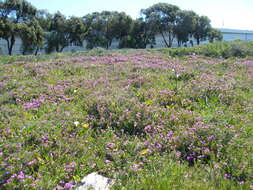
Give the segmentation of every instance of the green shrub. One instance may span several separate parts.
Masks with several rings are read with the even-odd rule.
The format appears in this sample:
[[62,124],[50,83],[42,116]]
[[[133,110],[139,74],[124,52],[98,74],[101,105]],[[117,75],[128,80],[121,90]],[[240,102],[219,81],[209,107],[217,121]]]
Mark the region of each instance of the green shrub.
[[253,46],[251,44],[242,42],[233,42],[230,44],[230,48],[227,50],[225,57],[240,57],[253,56]]
[[206,55],[204,56],[215,57],[224,57],[224,52],[226,52],[229,48],[229,43],[225,42],[218,42],[214,43],[210,43],[203,46],[202,50],[202,54]]
[[232,42],[220,42],[210,43],[198,46],[192,47],[188,47],[164,49],[160,49],[150,50],[151,52],[156,51],[163,53],[166,53],[173,57],[179,56],[194,55],[202,55],[210,57],[222,58],[239,57],[253,56],[253,43],[251,42],[234,41]]

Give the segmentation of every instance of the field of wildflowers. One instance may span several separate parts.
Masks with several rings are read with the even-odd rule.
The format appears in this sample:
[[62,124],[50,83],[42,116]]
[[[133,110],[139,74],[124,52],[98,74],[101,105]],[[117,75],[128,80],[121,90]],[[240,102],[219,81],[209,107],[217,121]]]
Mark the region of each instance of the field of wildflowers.
[[104,52],[100,50],[89,53],[69,53],[37,57],[0,57],[4,64],[0,64],[0,189],[47,189],[54,190],[69,189],[89,173],[95,172],[117,180],[112,189],[157,189],[161,190],[174,189],[253,189],[253,59],[249,57],[241,58],[213,58],[195,54],[171,58],[166,51],[124,50]]

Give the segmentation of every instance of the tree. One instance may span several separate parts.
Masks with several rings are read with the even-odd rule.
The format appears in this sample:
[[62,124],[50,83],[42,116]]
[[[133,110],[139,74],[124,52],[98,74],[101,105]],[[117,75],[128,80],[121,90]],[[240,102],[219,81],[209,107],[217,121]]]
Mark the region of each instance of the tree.
[[44,31],[49,31],[50,29],[51,23],[53,16],[53,15],[49,13],[45,10],[38,10],[36,14],[36,19],[39,23],[39,24]]
[[117,39],[120,41],[126,36],[128,35],[131,29],[132,23],[133,21],[130,16],[129,16],[122,12],[123,13],[116,12],[104,11],[100,13],[96,12],[89,14],[84,17],[83,16],[84,21],[88,28],[87,37],[86,36],[87,44],[87,48],[92,49],[90,48],[97,47],[103,47],[107,49],[111,46],[113,39]]
[[196,23],[193,35],[194,35],[194,37],[197,41],[198,46],[200,43],[200,41],[203,41],[207,39],[208,35],[211,30],[211,27],[209,18],[205,16],[198,16],[196,19]]
[[67,25],[67,21],[66,17],[59,12],[58,12],[54,14],[50,23],[49,30],[49,31],[46,36],[47,44],[46,51],[49,53],[53,51],[62,52],[65,47],[68,46],[69,42],[68,40]]
[[5,41],[6,39],[7,44],[8,54],[10,55],[12,54],[12,50],[15,42],[15,36],[17,33],[17,25],[13,24],[9,19],[5,19],[1,18],[0,21],[0,38],[4,39]]
[[196,24],[196,18],[197,16],[195,12],[191,11],[187,11],[181,10],[183,11],[178,11],[176,18],[176,25],[174,31],[175,35],[177,38],[178,43],[178,47],[179,47],[184,43],[188,42],[190,37],[192,37]]
[[222,41],[223,37],[222,33],[218,30],[216,29],[211,29],[209,33],[208,34],[208,38],[210,43],[213,43],[215,41]]
[[[141,11],[144,16],[144,19],[147,24],[151,25],[153,29],[156,33],[160,33],[162,36],[165,43],[167,47],[171,47],[173,42],[174,36],[175,38],[174,31],[176,23],[176,17],[177,13],[180,9],[177,6],[165,3],[159,3]],[[166,36],[168,36],[169,40],[167,43]]]
[[107,23],[105,19],[101,19],[101,14],[97,12],[93,12],[92,14],[88,14],[82,18],[86,26],[88,27],[87,34],[86,38],[87,44],[86,48],[91,49],[95,47],[105,47],[107,43],[105,37],[106,29],[104,28],[108,28],[107,25]]
[[66,32],[68,33],[69,43],[74,43],[80,46],[84,45],[83,44],[83,41],[87,33],[87,29],[83,22],[81,18],[75,17],[71,17],[71,18],[67,20],[66,27],[67,27]]
[[64,48],[68,46],[70,43],[74,43],[82,47],[82,43],[86,34],[86,28],[81,18],[73,17],[69,18],[71,19],[66,19],[66,17],[59,12],[55,13],[57,14],[54,14],[50,23],[49,31],[46,36],[47,42],[47,46],[46,51],[49,53],[53,51],[62,52]]
[[131,28],[128,35],[125,36],[121,39],[119,47],[122,48],[146,48],[146,47],[149,43],[152,47],[155,43],[155,34],[148,24],[145,22],[144,22],[142,18],[139,18],[132,23],[132,27]]
[[13,54],[12,53],[12,50],[15,43],[16,37],[20,33],[19,28],[19,24],[28,22],[36,15],[37,9],[28,2],[25,0],[6,0],[0,2],[0,13],[1,17],[0,20],[0,30],[1,28],[0,37],[6,40],[7,42],[7,46],[9,55]]
[[44,32],[39,23],[36,19],[33,19],[30,23],[26,24],[27,23],[20,23],[18,26],[20,34],[19,35],[22,41],[22,53],[25,54],[28,52],[31,53],[35,52],[34,53],[36,56],[39,50],[39,49],[43,47],[44,36]]
[[112,39],[110,35],[109,34],[109,21],[111,14],[110,12],[106,11],[105,11],[101,13],[95,12],[91,14],[89,14],[83,17],[85,25],[88,27],[87,38],[86,36],[87,44],[87,48],[90,49],[94,48],[95,47],[108,47],[110,46],[110,42]]

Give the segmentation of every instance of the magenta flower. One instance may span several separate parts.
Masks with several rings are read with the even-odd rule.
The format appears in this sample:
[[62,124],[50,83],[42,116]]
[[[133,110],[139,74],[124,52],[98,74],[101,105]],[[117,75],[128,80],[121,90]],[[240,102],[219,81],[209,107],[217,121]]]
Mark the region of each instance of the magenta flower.
[[233,176],[230,174],[226,174],[228,173],[224,174],[224,178],[227,179],[231,178]]
[[65,183],[62,179],[61,181],[60,179],[59,184],[64,185]]
[[70,189],[76,184],[74,183],[76,182],[72,181],[68,183],[67,182],[64,186],[64,189]]
[[65,189],[69,189],[72,188],[73,185],[69,183],[66,183],[64,186]]
[[214,136],[209,136],[206,138],[210,141],[214,139]]
[[176,151],[178,152],[176,152],[176,157],[179,158],[181,157],[181,152]]
[[151,131],[152,129],[151,125],[148,125],[144,127],[144,130],[147,131]]
[[34,159],[34,160],[31,161],[27,163],[27,165],[31,165],[37,162],[38,161]]
[[109,164],[113,161],[107,160],[105,160],[106,165],[107,164]]
[[56,190],[64,190],[64,187],[58,185],[53,189]]
[[17,178],[22,179],[26,178],[25,174],[24,174],[22,170],[17,177]]
[[107,143],[106,147],[110,149],[116,148],[114,147],[117,146],[113,143]]
[[69,163],[71,164],[66,165],[66,168],[75,168],[76,167],[76,163],[74,162]]
[[166,138],[171,138],[173,135],[173,131],[169,131],[167,135],[166,134]]
[[23,105],[25,109],[37,108],[41,106],[41,102],[37,100],[33,100],[32,102],[26,103]]

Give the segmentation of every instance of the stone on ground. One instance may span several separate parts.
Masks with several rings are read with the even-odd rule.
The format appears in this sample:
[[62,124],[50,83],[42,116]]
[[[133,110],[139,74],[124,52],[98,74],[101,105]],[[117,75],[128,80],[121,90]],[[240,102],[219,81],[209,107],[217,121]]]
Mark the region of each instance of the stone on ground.
[[92,173],[83,178],[81,182],[77,185],[75,189],[78,190],[109,190],[112,185],[114,184],[114,180],[113,180],[109,178],[104,177],[100,175],[95,172],[93,173]]

